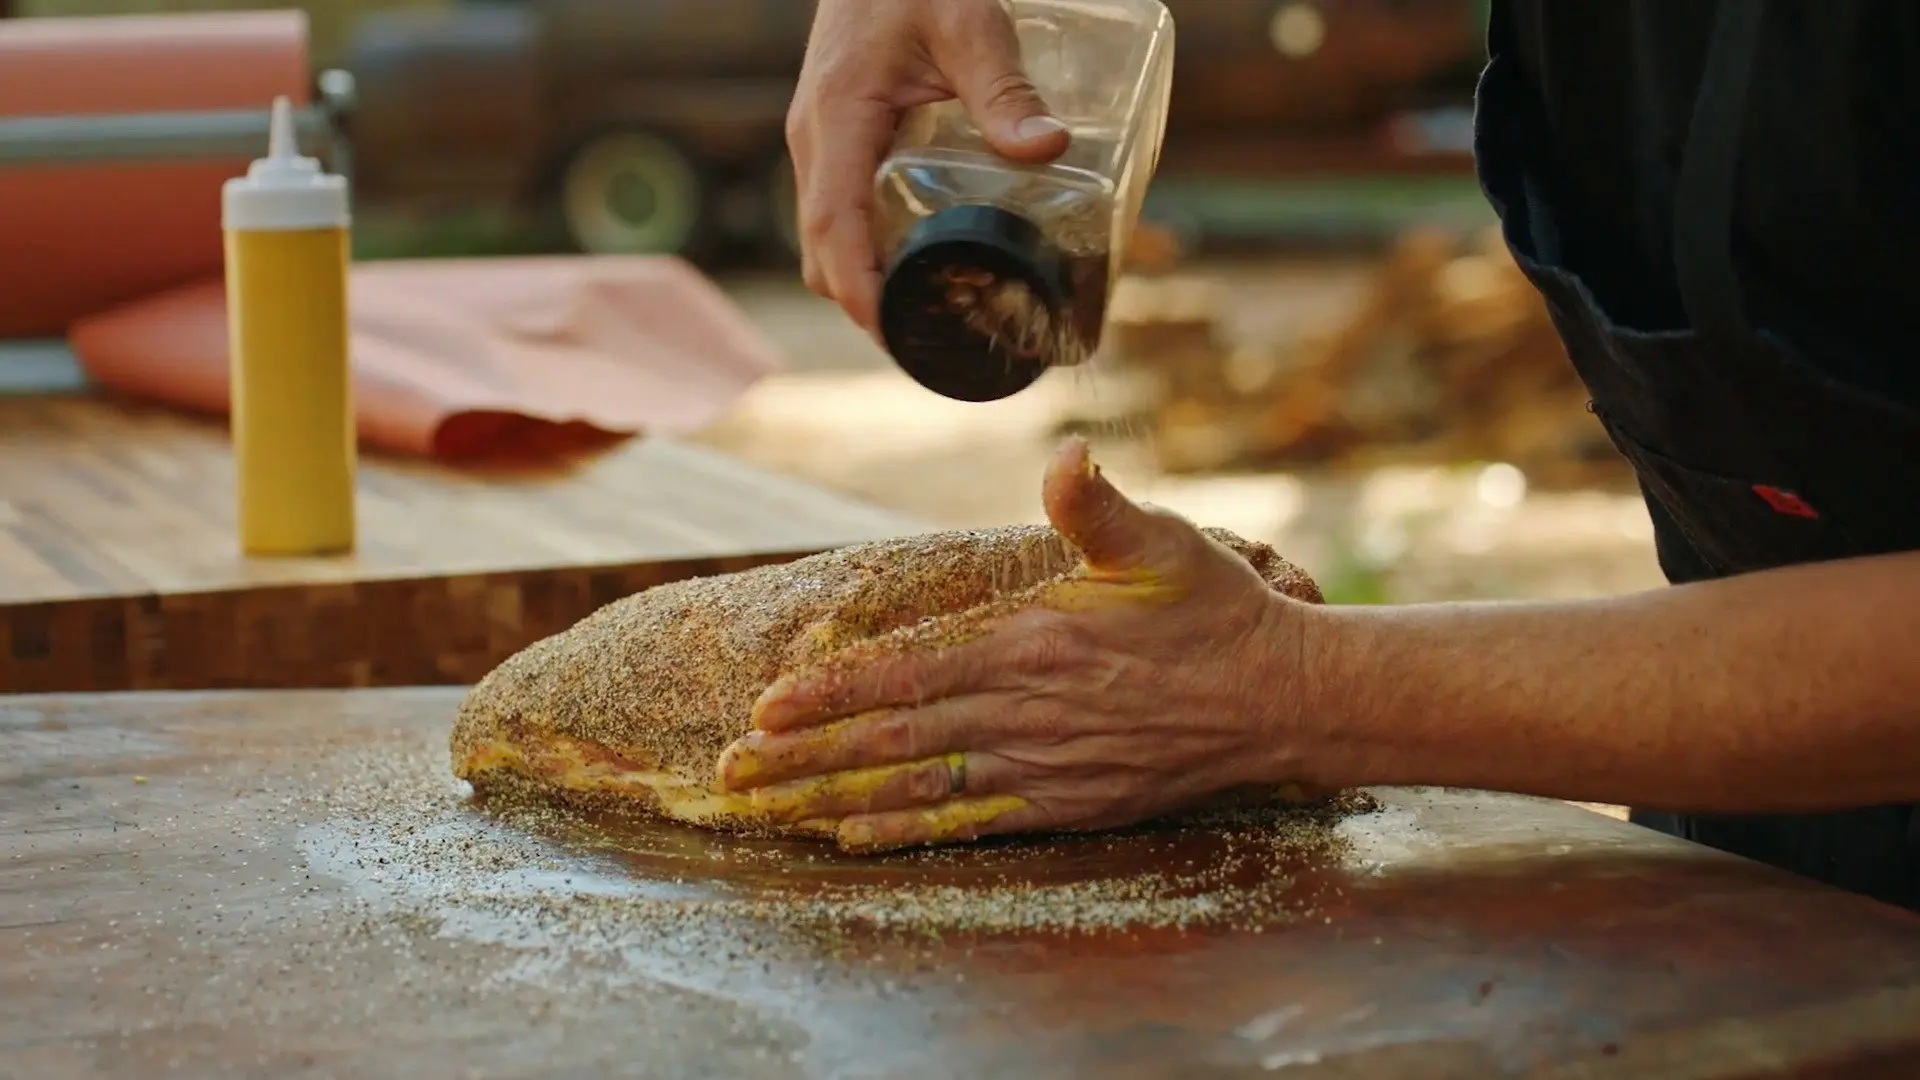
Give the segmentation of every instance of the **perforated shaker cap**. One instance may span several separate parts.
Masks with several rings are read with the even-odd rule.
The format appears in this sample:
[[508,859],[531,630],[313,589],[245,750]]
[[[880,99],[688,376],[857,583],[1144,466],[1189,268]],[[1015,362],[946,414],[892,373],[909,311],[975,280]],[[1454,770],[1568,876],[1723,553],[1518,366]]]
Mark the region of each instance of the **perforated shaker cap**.
[[919,222],[899,249],[885,275],[879,313],[881,336],[894,361],[918,383],[943,396],[960,401],[981,402],[1004,399],[1032,385],[1048,367],[1044,357],[1020,354],[1003,336],[985,332],[969,324],[967,303],[987,283],[1023,283],[1052,320],[1058,318],[1067,293],[1063,265],[1036,225],[1016,213],[988,205],[967,205],[940,210]]

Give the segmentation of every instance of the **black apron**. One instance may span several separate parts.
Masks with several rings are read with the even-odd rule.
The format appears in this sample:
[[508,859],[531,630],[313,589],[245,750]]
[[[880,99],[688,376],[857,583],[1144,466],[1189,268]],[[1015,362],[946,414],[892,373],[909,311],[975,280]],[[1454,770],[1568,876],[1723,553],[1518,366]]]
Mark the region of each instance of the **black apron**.
[[[1671,583],[1689,582],[1814,561],[1920,548],[1920,416],[1907,406],[1833,377],[1780,336],[1749,321],[1733,265],[1735,180],[1765,0],[1721,0],[1673,189],[1672,276],[1688,329],[1644,331],[1617,322],[1562,257],[1559,230],[1537,150],[1550,135],[1542,108],[1515,59],[1506,0],[1495,0],[1490,22],[1488,63],[1477,94],[1475,147],[1480,183],[1499,214],[1511,253],[1544,297],[1600,420],[1636,472],[1653,521],[1660,564]],[[1728,816],[1635,811],[1637,823],[1908,907],[1920,908],[1920,811],[1902,804],[1826,814]]]

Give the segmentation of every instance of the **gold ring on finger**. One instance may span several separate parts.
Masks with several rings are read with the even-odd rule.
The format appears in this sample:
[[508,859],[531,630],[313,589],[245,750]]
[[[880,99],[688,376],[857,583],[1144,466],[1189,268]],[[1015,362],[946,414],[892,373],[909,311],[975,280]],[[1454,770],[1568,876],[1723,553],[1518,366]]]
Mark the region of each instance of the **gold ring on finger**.
[[966,757],[964,753],[956,752],[948,755],[946,759],[949,784],[949,794],[955,796],[965,793],[967,778],[966,767]]

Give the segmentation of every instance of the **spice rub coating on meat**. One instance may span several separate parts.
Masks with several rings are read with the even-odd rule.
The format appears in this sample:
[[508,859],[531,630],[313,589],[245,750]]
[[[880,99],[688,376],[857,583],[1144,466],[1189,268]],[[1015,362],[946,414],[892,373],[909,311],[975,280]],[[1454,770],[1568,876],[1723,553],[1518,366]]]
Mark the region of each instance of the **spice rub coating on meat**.
[[[909,628],[930,617],[967,611],[1084,568],[1079,555],[1051,526],[1035,525],[935,533],[851,546],[780,565],[662,585],[609,604],[570,628],[521,650],[485,677],[464,699],[451,738],[453,772],[480,790],[509,789],[553,796],[582,796],[689,823],[729,829],[757,829],[747,798],[720,789],[714,764],[727,746],[750,729],[752,704],[768,685],[787,672],[827,659],[850,644]],[[1300,601],[1322,601],[1314,581],[1269,548],[1216,528],[1205,533],[1240,554],[1272,587]],[[785,831],[830,832],[830,823],[814,823]]]

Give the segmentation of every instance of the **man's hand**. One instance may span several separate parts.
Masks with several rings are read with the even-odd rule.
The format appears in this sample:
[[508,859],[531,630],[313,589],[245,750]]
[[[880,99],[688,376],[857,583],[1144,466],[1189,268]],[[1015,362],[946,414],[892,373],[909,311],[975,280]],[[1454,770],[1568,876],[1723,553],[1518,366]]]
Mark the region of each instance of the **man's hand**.
[[959,640],[901,653],[856,645],[821,668],[776,682],[755,706],[756,730],[729,747],[720,764],[722,783],[732,790],[751,789],[755,808],[783,822],[842,817],[837,839],[849,850],[872,850],[1015,831],[1088,829],[1124,825],[1238,787],[1270,781],[1297,724],[1292,679],[1310,609],[1273,591],[1243,559],[1173,514],[1132,504],[1095,469],[1077,440],[1058,456],[1045,479],[1045,506],[1053,524],[1085,554],[1088,568],[1046,587],[1036,605],[975,625],[960,615],[920,627],[927,639]]
[[788,146],[795,166],[804,279],[812,290],[839,303],[856,322],[871,331],[876,325],[880,274],[869,226],[875,173],[890,144],[902,111],[916,106],[958,98],[996,151],[1012,160],[1033,163],[1051,160],[1066,150],[1066,128],[1051,116],[1020,68],[1018,45],[1011,20],[998,0],[819,0],[810,40],[787,123]]

